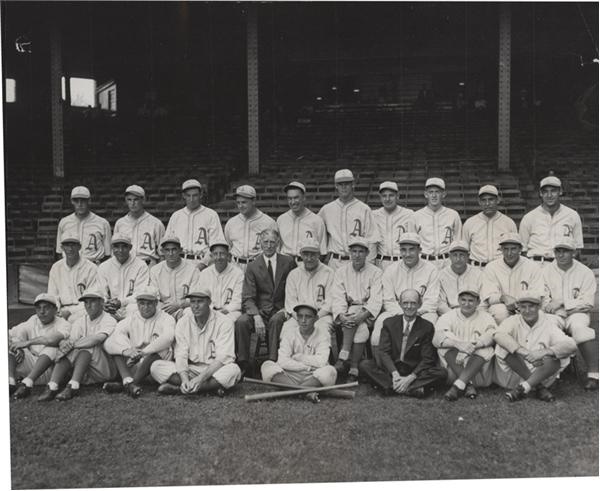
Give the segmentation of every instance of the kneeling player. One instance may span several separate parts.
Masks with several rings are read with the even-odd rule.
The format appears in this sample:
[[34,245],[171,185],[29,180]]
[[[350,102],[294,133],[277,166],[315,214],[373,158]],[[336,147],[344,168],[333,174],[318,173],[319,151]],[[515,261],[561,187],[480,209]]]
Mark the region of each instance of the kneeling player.
[[[328,365],[328,360],[330,348],[330,337],[327,330],[315,329],[315,323],[317,319],[318,310],[314,305],[300,304],[293,308],[296,314],[297,326],[291,326],[282,332],[277,362],[268,360],[263,363],[261,370],[263,380],[306,387],[317,387],[335,385],[337,373],[334,367]],[[312,400],[316,400],[316,393],[309,393],[306,397]]]
[[493,365],[491,361],[494,355],[493,337],[496,327],[496,323],[491,315],[478,309],[480,303],[480,299],[477,287],[467,286],[458,295],[459,307],[455,308],[441,316],[435,326],[436,332],[433,339],[433,344],[437,348],[441,364],[449,369],[449,374],[454,383],[444,396],[449,401],[454,401],[463,395],[469,398],[474,398],[478,395],[475,386],[486,387],[490,385],[492,381]]
[[157,391],[162,394],[186,394],[201,393],[213,391],[222,396],[225,390],[234,386],[241,379],[241,371],[235,362],[234,325],[232,320],[210,308],[211,294],[208,290],[197,288],[186,296],[190,301],[191,313],[186,314],[177,322],[175,340],[175,361],[158,360],[151,365],[151,375],[160,385]]
[[518,298],[519,314],[508,318],[498,327],[494,337],[496,348],[495,382],[500,386],[511,389],[505,396],[511,402],[517,401],[525,397],[532,389],[536,389],[537,397],[546,402],[552,402],[555,398],[548,388],[560,373],[569,363],[570,356],[576,352],[577,347],[575,341],[564,333],[559,326],[559,319],[555,316],[541,312],[542,292],[525,291]]
[[123,382],[108,382],[104,384],[103,389],[111,393],[120,392],[124,390],[132,397],[137,397],[142,393],[141,383],[150,373],[150,367],[156,361],[161,359],[168,360],[172,359],[172,346],[175,336],[175,321],[173,317],[158,308],[159,294],[155,288],[148,286],[135,293],[137,309],[125,319],[118,323],[114,332],[104,343],[104,348],[112,357]]

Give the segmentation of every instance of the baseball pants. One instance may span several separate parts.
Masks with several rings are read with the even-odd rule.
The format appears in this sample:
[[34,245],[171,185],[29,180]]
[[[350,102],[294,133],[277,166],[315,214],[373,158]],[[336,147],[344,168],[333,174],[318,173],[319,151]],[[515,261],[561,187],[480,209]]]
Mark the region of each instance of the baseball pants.
[[334,367],[329,365],[318,368],[312,371],[308,370],[294,371],[285,370],[276,363],[270,360],[266,360],[261,367],[261,371],[262,379],[267,382],[271,381],[274,376],[281,373],[285,373],[295,384],[300,385],[309,378],[313,377],[319,381],[322,386],[329,386],[335,384],[337,373]]
[[[241,371],[237,364],[233,363],[228,363],[215,372],[212,376],[223,388],[228,389],[234,386],[241,378]],[[151,376],[160,384],[167,382],[171,376],[177,373],[175,361],[157,360],[150,367]],[[205,364],[193,364],[189,363],[187,371],[188,375],[191,379],[205,372],[209,365]]]

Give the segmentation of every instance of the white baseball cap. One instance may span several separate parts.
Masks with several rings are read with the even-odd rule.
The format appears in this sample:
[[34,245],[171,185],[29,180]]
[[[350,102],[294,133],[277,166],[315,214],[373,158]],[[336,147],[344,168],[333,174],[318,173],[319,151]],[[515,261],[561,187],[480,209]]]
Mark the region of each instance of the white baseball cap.
[[212,252],[215,247],[220,246],[227,248],[228,251],[230,248],[229,243],[224,240],[216,240],[210,244],[209,249]]
[[399,241],[398,239],[398,244],[410,244],[419,246],[421,245],[421,241],[419,235],[415,233],[411,232],[408,232],[401,235]]
[[379,192],[381,193],[384,189],[391,190],[397,192],[398,192],[398,188],[397,183],[390,181],[386,181],[382,183],[381,183],[379,187]]
[[316,239],[310,237],[306,239],[301,243],[299,250],[300,253],[305,252],[313,252],[320,253],[320,248],[319,244]]
[[187,298],[195,297],[199,298],[211,298],[211,293],[209,289],[207,288],[196,286],[184,297]]
[[500,196],[498,190],[495,186],[491,185],[484,185],[479,189],[478,196],[480,196],[484,194],[488,194],[496,196]]
[[135,293],[135,300],[141,300],[141,299],[145,300],[158,301],[159,299],[159,293],[156,288],[149,285],[146,285],[141,288]]
[[145,193],[144,189],[140,186],[135,184],[127,187],[126,191],[125,189],[125,195],[130,194],[143,198],[145,198]]
[[562,184],[559,178],[555,176],[548,176],[544,178],[540,181],[539,189],[540,188],[541,189],[546,186],[549,186],[561,188]]
[[354,237],[350,237],[349,241],[348,242],[348,248],[350,248],[354,246],[360,246],[368,250],[369,248],[369,243],[364,237],[358,236]]
[[78,236],[72,235],[67,235],[61,239],[61,244],[70,243],[76,243],[80,245],[81,245],[81,241]]
[[464,251],[468,253],[469,251],[469,247],[466,241],[460,240],[456,240],[451,243],[448,250],[449,252],[460,251],[458,250]]
[[556,249],[562,248],[563,249],[573,250],[573,251],[577,250],[577,246],[574,240],[570,237],[564,237],[555,243],[555,244],[553,248]]
[[112,245],[120,243],[124,243],[130,245],[131,247],[132,243],[130,237],[120,233],[118,233],[112,236],[111,243]]
[[462,295],[463,294],[469,294],[477,298],[480,298],[480,294],[477,287],[473,285],[464,285],[460,290],[458,294],[458,296]]
[[181,188],[182,192],[188,190],[186,189],[197,188],[202,189],[202,185],[201,184],[198,180],[194,179],[188,179],[183,183]]
[[84,186],[77,186],[72,189],[71,194],[71,198],[74,199],[76,198],[89,199],[92,197],[88,188]]
[[512,232],[510,233],[506,233],[501,236],[501,240],[499,241],[499,245],[507,244],[511,243],[513,244],[517,244],[523,247],[523,243],[519,234],[517,233]]
[[177,246],[181,247],[181,242],[179,238],[176,236],[173,235],[169,236],[165,236],[161,241],[159,246],[164,247],[165,244],[170,243],[176,244]]
[[299,189],[304,193],[306,193],[306,188],[304,184],[300,182],[296,181],[293,181],[286,185],[283,190],[286,192],[290,189]]
[[520,293],[517,298],[517,302],[529,302],[538,304],[542,304],[542,298],[544,295],[543,293],[535,290],[525,290]]
[[436,177],[431,177],[433,178],[428,178],[426,181],[425,188],[435,186],[443,190],[445,190],[446,189],[444,180],[440,178]]
[[311,310],[316,314],[318,313],[318,309],[316,306],[306,303],[300,303],[302,304],[298,304],[292,309],[297,313],[300,308],[307,308]]
[[236,188],[235,196],[239,196],[247,198],[256,198],[256,191],[254,187],[249,185],[243,185]]
[[104,292],[99,288],[95,286],[93,286],[85,291],[79,298],[79,301],[83,301],[85,299],[100,299],[105,300],[105,292]]
[[348,169],[342,169],[335,172],[334,181],[337,185],[337,183],[350,182],[354,181],[354,177],[352,171]]
[[35,305],[40,302],[47,302],[55,306],[56,307],[58,307],[58,300],[54,295],[47,293],[41,293],[36,296],[36,297],[34,301],[34,305]]

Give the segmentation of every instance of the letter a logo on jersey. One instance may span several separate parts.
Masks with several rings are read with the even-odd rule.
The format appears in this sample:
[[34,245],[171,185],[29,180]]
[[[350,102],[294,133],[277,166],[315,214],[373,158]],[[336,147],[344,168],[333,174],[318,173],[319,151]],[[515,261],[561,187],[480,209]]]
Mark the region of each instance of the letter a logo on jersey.
[[424,296],[427,290],[427,286],[425,285],[421,285],[418,290],[422,298]]
[[224,305],[226,305],[230,303],[232,299],[233,294],[233,290],[231,288],[227,288],[224,293],[225,300],[224,301]]
[[199,227],[198,235],[195,244],[202,245],[208,245],[208,235],[206,229],[202,227]]
[[520,282],[521,288],[521,290],[525,291],[528,290],[529,287],[528,282],[524,281],[522,281]]
[[362,225],[360,219],[354,219],[353,229],[351,233],[350,234],[351,237],[363,236],[362,229]]
[[573,237],[574,235],[574,227],[571,226],[567,224],[563,224],[564,232],[563,236],[566,237]]
[[312,231],[308,230],[306,232],[306,238],[313,238],[313,236]]
[[141,247],[140,245],[140,249],[152,251],[154,249],[152,245],[152,239],[150,233],[146,232],[143,235],[143,241]]
[[256,233],[256,240],[253,248],[251,249],[255,251],[261,250],[260,249],[260,233]]
[[316,301],[319,305],[323,303],[325,299],[325,286],[321,284],[320,283],[317,287],[317,297]]
[[580,288],[574,288],[573,291],[572,295],[574,299],[577,299],[580,293]]
[[398,233],[396,241],[397,243],[400,241],[401,237],[406,231],[405,227],[402,225],[398,225],[397,230],[398,228]]
[[445,232],[444,239],[442,242],[442,245],[447,245],[451,243],[453,238],[453,232],[451,227],[447,226],[448,227],[444,227]]
[[134,288],[134,280],[132,279],[130,280],[129,281],[129,285],[128,292],[126,296],[129,296],[133,294]]
[[97,239],[95,235],[90,235],[89,237],[89,241],[86,247],[86,250],[95,252],[98,250]]

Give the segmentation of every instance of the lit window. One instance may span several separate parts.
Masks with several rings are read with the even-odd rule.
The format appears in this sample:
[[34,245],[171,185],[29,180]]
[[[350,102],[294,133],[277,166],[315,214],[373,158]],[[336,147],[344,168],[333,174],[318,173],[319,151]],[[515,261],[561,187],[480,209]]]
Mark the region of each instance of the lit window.
[[61,86],[62,100],[66,100],[66,80],[64,76],[62,77],[61,78]]
[[76,78],[74,77],[69,80],[70,84],[71,102],[71,106],[86,107],[96,107],[96,81],[92,79]]
[[113,112],[117,112],[117,87],[115,82],[112,80],[108,82],[101,85],[97,88],[97,96],[98,104],[101,109]]
[[8,103],[12,103],[16,102],[16,83],[15,79],[13,79],[7,78],[5,82],[5,102]]

